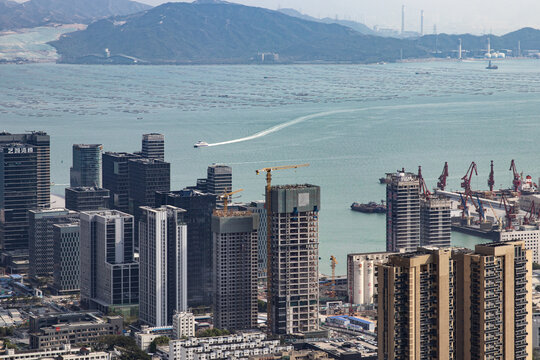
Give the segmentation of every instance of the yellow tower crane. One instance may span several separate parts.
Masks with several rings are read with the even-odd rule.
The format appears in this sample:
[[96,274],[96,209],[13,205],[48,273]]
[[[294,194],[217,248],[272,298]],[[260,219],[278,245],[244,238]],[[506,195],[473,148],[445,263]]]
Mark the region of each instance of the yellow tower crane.
[[302,164],[300,165],[290,165],[274,167],[270,167],[256,170],[256,174],[258,175],[263,172],[266,172],[266,195],[265,206],[267,213],[267,330],[271,335],[272,331],[272,296],[271,292],[272,278],[271,272],[272,268],[272,255],[271,246],[272,226],[271,222],[272,218],[271,213],[271,188],[272,172],[275,171],[289,169],[295,169],[309,166],[309,164]]
[[232,192],[225,192],[221,195],[218,197],[221,199],[223,199],[223,212],[226,214],[228,210],[228,204],[229,198],[233,195],[238,193],[244,191],[244,189],[240,189]]
[[336,293],[335,289],[336,285],[335,278],[335,272],[336,266],[338,263],[336,258],[332,255],[330,258],[331,264],[332,274],[331,289],[330,296],[331,298],[335,298],[336,297]]

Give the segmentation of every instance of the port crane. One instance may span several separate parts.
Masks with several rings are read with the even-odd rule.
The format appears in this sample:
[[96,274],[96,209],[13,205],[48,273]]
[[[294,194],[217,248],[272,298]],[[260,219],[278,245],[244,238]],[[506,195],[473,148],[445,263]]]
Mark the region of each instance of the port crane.
[[227,213],[229,200],[231,196],[240,192],[244,191],[244,189],[240,189],[235,191],[227,193],[225,189],[225,192],[221,195],[218,198],[223,200],[223,212],[226,213]]
[[487,184],[488,184],[490,192],[493,192],[493,188],[495,184],[494,175],[494,164],[492,159],[491,162],[491,169]]
[[502,194],[501,203],[501,205],[504,205],[504,207],[506,215],[505,215],[507,220],[506,229],[512,229],[514,221],[516,218],[515,206],[509,204],[504,194]]
[[419,166],[418,171],[418,176],[420,188],[420,190],[423,194],[425,199],[429,199],[431,195],[431,193],[428,188],[422,175],[421,166]]
[[518,192],[521,184],[521,177],[517,170],[514,159],[511,160],[511,164],[509,170],[509,171],[513,171],[513,187],[515,192]]
[[536,210],[535,203],[536,202],[532,201],[531,206],[526,216],[524,217],[523,222],[526,225],[528,225],[537,220],[539,216],[539,212],[537,211]]
[[466,174],[462,177],[462,181],[461,186],[464,190],[463,196],[460,195],[463,208],[462,218],[465,218],[465,212],[468,212],[468,207],[467,202],[470,197],[472,204],[478,209],[474,201],[472,196],[471,185],[472,175],[478,175],[477,170],[477,164],[473,161],[469,167]]
[[448,168],[448,162],[445,162],[442,173],[438,179],[437,187],[441,190],[443,190],[444,191],[446,186],[448,175],[449,177]]
[[263,172],[266,172],[266,197],[265,204],[267,215],[267,331],[272,334],[272,296],[271,292],[272,278],[272,253],[271,244],[272,232],[271,197],[271,188],[272,172],[275,171],[290,169],[295,169],[309,166],[309,164],[302,164],[298,165],[290,165],[274,167],[269,167],[256,170],[256,174],[258,175]]
[[331,264],[332,274],[331,289],[330,296],[331,298],[335,298],[336,296],[336,289],[335,291],[336,284],[336,280],[335,282],[336,277],[335,272],[336,266],[338,263],[336,258],[332,255],[330,258]]
[[497,215],[490,202],[489,205],[493,214],[495,219],[496,219],[498,224],[499,230],[503,230],[502,229],[503,224],[501,219]]

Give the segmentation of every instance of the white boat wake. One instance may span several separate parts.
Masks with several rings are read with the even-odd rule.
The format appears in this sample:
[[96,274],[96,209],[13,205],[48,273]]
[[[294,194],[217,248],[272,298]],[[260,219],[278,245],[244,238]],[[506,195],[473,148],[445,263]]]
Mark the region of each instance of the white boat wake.
[[276,132],[288,127],[305,121],[322,117],[332,115],[343,113],[347,113],[356,112],[362,109],[348,109],[346,110],[340,110],[330,111],[312,114],[299,117],[288,122],[283,123],[272,127],[262,131],[250,136],[245,137],[217,143],[208,144],[209,147],[218,146],[236,143],[248,141],[262,137]]

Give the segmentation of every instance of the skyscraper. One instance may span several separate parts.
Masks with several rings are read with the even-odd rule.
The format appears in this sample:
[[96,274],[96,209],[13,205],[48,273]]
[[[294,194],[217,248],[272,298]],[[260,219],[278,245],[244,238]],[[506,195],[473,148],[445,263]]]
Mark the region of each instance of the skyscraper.
[[102,184],[102,154],[103,146],[100,144],[73,144],[73,165],[70,170],[70,187],[92,187],[101,188]]
[[0,144],[0,245],[4,251],[21,250],[28,250],[28,210],[35,209],[38,207],[37,153],[37,151],[33,145],[17,142],[19,143]]
[[74,188],[65,188],[65,198],[66,208],[72,210],[81,212],[82,211],[88,211],[108,209],[109,208],[110,192],[108,189],[97,188],[93,187],[78,187]]
[[267,267],[267,213],[264,201],[256,201],[246,204],[241,207],[242,209],[259,215],[258,238],[258,275],[259,279],[266,279]]
[[164,160],[165,158],[165,150],[164,135],[155,133],[148,134],[144,134],[142,140],[142,156],[146,158]]
[[187,310],[187,227],[183,219],[185,210],[170,206],[164,206],[160,208],[141,207],[142,212],[139,224],[140,274],[140,297],[139,316],[140,320],[151,326],[157,327],[171,325],[174,312],[183,312]]
[[232,168],[228,166],[219,164],[214,164],[209,166],[207,170],[207,183],[206,181],[207,192],[211,194],[220,195],[224,193],[232,191]]
[[55,262],[53,258],[54,246],[54,224],[60,224],[71,223],[79,217],[77,213],[64,209],[37,209],[28,211],[29,223],[29,275],[35,278],[45,276],[49,276],[53,274]]
[[129,160],[141,157],[138,155],[127,153],[121,153],[107,152],[102,155],[103,167],[102,175],[103,181],[103,188],[110,190],[110,208],[124,212],[129,212],[129,190],[130,186],[129,177]]
[[50,207],[50,152],[50,136],[46,133],[42,131],[34,131],[26,134],[11,134],[7,132],[0,132],[0,147],[9,147],[9,145],[14,143],[31,145],[36,156],[37,188],[37,201],[38,207],[45,208]]
[[257,327],[257,283],[258,279],[257,272],[257,255],[259,215],[246,211],[226,211],[218,210],[212,218],[212,229],[215,254],[215,262],[214,267],[215,271],[216,287],[214,299],[214,323],[216,327],[222,329],[237,330],[251,329]]
[[478,359],[532,359],[532,253],[524,248],[524,241],[477,245],[475,251],[453,248],[420,248],[415,252],[391,255],[387,263],[378,267],[378,359],[422,359],[426,358],[467,360]]
[[443,197],[431,196],[431,197],[420,200],[420,221],[421,227],[420,246],[426,246],[447,247],[451,246],[451,201]]
[[318,248],[319,244],[318,221],[320,206],[320,187],[312,185],[287,185],[283,186],[273,186],[271,190],[271,253],[267,255],[271,270],[268,275],[271,279],[270,288],[271,294],[270,299],[271,331],[275,334],[282,334],[303,333],[318,330],[319,300],[318,271]]
[[53,277],[53,288],[56,293],[60,295],[76,293],[80,292],[80,227],[79,220],[71,223],[59,224],[53,225],[53,260],[54,264]]
[[127,309],[138,307],[139,297],[139,265],[134,259],[133,216],[113,210],[81,212],[80,216],[80,250],[81,262],[80,266],[81,276],[81,304],[91,309],[97,309],[106,313],[113,309]]
[[420,186],[418,176],[414,174],[403,170],[396,173],[387,174],[387,180],[386,201],[387,205],[386,226],[386,250],[390,252],[395,252],[403,249],[406,251],[414,251],[420,244]]
[[213,211],[216,207],[216,195],[202,193],[195,190],[182,190],[171,192],[158,192],[156,197],[157,205],[171,205],[186,210],[185,219],[187,226],[187,259],[188,289],[188,307],[207,306],[211,306],[213,302],[214,283],[213,258],[214,251],[211,228]]

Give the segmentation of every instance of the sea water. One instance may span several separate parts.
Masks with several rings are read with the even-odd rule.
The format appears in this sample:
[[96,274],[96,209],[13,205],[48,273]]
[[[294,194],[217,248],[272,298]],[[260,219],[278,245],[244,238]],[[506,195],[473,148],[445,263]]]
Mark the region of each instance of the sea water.
[[[379,201],[385,198],[385,186],[379,184],[378,178],[403,167],[415,173],[420,164],[428,186],[434,188],[445,161],[449,161],[448,189],[460,189],[460,180],[473,160],[478,164],[479,176],[472,179],[472,189],[486,189],[490,160],[495,160],[496,188],[511,187],[512,175],[508,170],[511,159],[515,159],[519,170],[537,179],[540,174],[538,147],[540,136],[540,62],[534,60],[512,61],[498,62],[499,71],[485,70],[485,62],[433,62],[372,65],[191,66],[84,66],[45,64],[0,66],[0,130],[15,132],[38,129],[47,131],[51,136],[51,168],[54,193],[61,194],[68,183],[72,143],[102,143],[106,151],[139,151],[143,132],[160,132],[166,135],[166,160],[171,162],[172,190],[195,184],[197,178],[205,177],[207,165],[214,163],[224,163],[233,166],[234,189],[245,189],[235,201],[245,202],[264,198],[265,176],[255,174],[256,169],[271,166],[309,163],[311,167],[274,172],[274,184],[311,183],[321,186],[320,237],[320,271],[328,273],[331,254],[338,259],[338,273],[345,273],[346,253],[385,250],[385,216],[351,212],[351,202]],[[453,244],[471,248],[482,239],[453,232]],[[200,139],[216,146],[196,149],[192,146]]]

